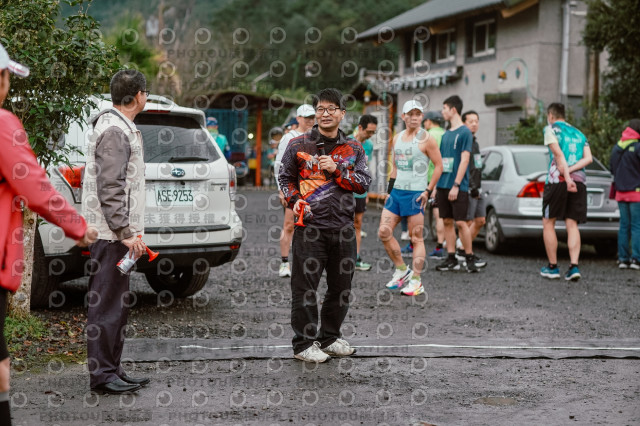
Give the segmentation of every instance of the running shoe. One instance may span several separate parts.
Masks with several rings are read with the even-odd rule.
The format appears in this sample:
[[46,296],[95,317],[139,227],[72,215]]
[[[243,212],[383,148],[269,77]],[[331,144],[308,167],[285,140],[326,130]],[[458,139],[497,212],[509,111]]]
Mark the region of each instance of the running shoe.
[[434,250],[428,254],[429,258],[434,259],[441,259],[446,256],[446,253],[444,249],[442,248],[434,248]]
[[457,248],[455,252],[455,255],[456,259],[460,262],[464,262],[466,259],[466,254],[464,250],[465,249]]
[[407,286],[404,287],[401,291],[401,295],[412,296],[417,296],[424,293],[424,289],[419,278],[412,277],[409,282]]
[[413,253],[413,248],[412,243],[408,243],[405,247],[401,249],[401,255],[404,257],[411,257]]
[[408,233],[408,231],[402,231],[401,236],[401,240],[408,241],[410,241],[410,237]]
[[350,345],[345,339],[338,338],[332,344],[321,350],[329,355],[336,356],[348,356],[354,354],[356,351],[356,349],[350,346]]
[[577,266],[572,266],[567,272],[565,275],[565,280],[570,281],[578,281],[581,277],[580,271],[579,270]]
[[468,273],[476,273],[478,272],[478,268],[475,263],[475,256],[471,254],[467,260],[465,260],[464,265]]
[[[487,262],[474,254],[473,257],[476,268],[484,268],[487,264]],[[463,264],[466,268],[466,258]]]
[[320,343],[315,340],[310,347],[303,351],[297,354],[294,354],[294,358],[307,362],[311,362],[320,363],[324,362],[330,359],[330,356],[328,355],[320,349]]
[[549,265],[542,267],[540,273],[543,277],[551,279],[555,279],[560,278],[560,272],[558,267],[552,268]]
[[630,268],[636,270],[640,270],[640,263],[636,258],[632,259],[629,265]]
[[630,261],[626,260],[619,260],[618,263],[618,268],[621,269],[628,269],[630,266]]
[[449,271],[458,270],[460,269],[460,265],[457,260],[456,258],[450,259],[448,256],[444,261],[437,265],[436,266],[436,270],[441,271]]
[[279,277],[289,277],[291,276],[291,272],[289,262],[282,262],[279,269]]
[[372,266],[372,265],[362,261],[363,260],[359,259],[356,261],[355,268],[356,270],[367,271],[371,270]]
[[412,275],[413,272],[408,266],[406,270],[400,270],[396,268],[392,278],[386,285],[387,289],[397,289],[405,285],[408,281]]

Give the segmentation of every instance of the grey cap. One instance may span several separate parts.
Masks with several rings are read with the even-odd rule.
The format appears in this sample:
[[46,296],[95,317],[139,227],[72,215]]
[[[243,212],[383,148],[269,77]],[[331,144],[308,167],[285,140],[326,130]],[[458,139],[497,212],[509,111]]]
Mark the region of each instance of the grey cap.
[[434,122],[443,123],[444,119],[440,111],[428,111],[425,115],[425,119],[428,119]]

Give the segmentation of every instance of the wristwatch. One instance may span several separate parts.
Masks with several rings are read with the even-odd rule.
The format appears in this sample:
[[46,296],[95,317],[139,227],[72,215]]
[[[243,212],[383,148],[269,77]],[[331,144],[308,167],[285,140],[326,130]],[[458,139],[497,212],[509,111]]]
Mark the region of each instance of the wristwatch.
[[454,182],[453,186],[456,187],[460,187],[460,184],[456,182]]

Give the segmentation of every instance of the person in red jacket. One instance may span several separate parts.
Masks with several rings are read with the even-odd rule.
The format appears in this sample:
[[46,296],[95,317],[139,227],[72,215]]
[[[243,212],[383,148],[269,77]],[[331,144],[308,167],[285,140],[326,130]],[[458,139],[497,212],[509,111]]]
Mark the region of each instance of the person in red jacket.
[[[40,167],[32,150],[26,133],[19,119],[9,111],[0,108],[0,185],[0,424],[10,426],[9,393],[10,360],[3,332],[6,313],[8,291],[14,292],[19,288],[24,267],[23,254],[23,226],[22,207],[27,207],[40,215],[51,223],[61,227],[67,236],[76,240],[79,246],[86,246],[97,239],[97,230],[88,228],[84,219],[52,186],[44,170]],[[0,43],[0,107],[7,97],[10,85],[9,72],[25,77],[29,74],[28,68],[11,60],[3,46]]]

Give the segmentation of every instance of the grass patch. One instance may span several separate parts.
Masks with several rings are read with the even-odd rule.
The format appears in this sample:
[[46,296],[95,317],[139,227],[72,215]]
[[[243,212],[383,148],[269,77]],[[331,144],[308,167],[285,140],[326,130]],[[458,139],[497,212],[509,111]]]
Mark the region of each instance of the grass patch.
[[86,342],[84,338],[84,317],[80,315],[65,315],[61,317],[52,312],[47,315],[36,313],[24,317],[10,316],[6,318],[4,331],[10,356],[15,361],[24,361],[21,368],[28,365],[29,369],[44,365],[54,358],[66,363],[81,363],[86,361]]
[[4,333],[10,354],[21,353],[28,347],[32,345],[34,341],[38,341],[48,334],[47,328],[42,320],[32,315],[22,317],[16,317],[10,316],[5,319],[5,324]]

